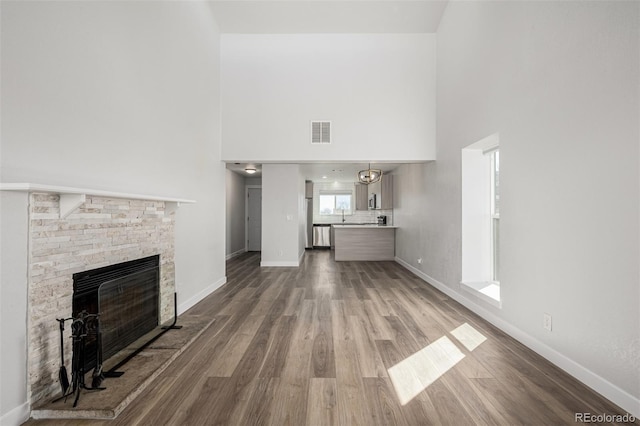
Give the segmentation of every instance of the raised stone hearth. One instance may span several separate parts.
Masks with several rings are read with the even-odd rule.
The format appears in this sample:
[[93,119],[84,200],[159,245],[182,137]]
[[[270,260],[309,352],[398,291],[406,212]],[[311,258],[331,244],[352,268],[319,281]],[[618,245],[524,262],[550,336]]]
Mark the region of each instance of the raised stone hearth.
[[[106,378],[101,385],[107,389],[99,391],[83,391],[80,396],[77,407],[72,408],[74,396],[69,396],[66,400],[50,401],[43,401],[32,409],[31,416],[35,419],[114,419],[139,395],[148,387],[153,385],[154,380],[212,324],[216,320],[208,316],[184,314],[180,319],[181,329],[169,330],[118,370],[125,373],[119,378]],[[90,373],[87,378],[87,384],[91,381]],[[136,345],[132,345],[131,350],[136,349]]]
[[[60,342],[58,325],[56,318],[69,317],[72,310],[73,274],[79,272],[158,254],[160,258],[160,311],[161,323],[172,319],[175,287],[174,268],[174,213],[167,211],[164,201],[103,197],[87,195],[85,201],[67,215],[61,213],[60,194],[30,193],[29,215],[28,342],[28,387],[30,404],[37,405],[60,394],[58,371],[60,367]],[[70,326],[65,333],[65,355],[67,370],[71,368],[71,351]]]

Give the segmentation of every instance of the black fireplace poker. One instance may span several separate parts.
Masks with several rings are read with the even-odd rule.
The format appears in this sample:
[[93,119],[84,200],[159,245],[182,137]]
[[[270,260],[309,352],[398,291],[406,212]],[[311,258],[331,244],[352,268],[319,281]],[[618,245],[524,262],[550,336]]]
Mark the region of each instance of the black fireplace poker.
[[73,318],[62,319],[56,319],[59,323],[60,337],[60,345],[61,365],[58,376],[62,389],[62,393],[64,396],[67,392],[70,386],[68,375],[65,363],[64,352],[64,322]]
[[[66,367],[64,378],[62,368],[59,374],[63,391],[63,395],[55,400],[55,402],[74,394],[75,396],[73,407],[77,406],[80,396],[81,390],[104,390],[104,387],[94,386],[90,387],[85,384],[86,339],[88,332],[87,322],[92,321],[99,322],[99,314],[89,314],[85,311],[81,311],[76,317],[56,320],[60,323],[61,336],[64,329],[64,322],[71,320],[72,322],[71,327],[73,343],[71,392],[69,389],[68,377],[66,375]],[[67,389],[65,389],[65,380]]]

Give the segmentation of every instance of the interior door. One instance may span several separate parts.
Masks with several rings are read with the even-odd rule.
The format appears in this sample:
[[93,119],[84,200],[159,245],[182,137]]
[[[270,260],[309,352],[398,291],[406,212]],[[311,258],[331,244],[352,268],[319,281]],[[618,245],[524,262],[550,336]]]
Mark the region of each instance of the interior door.
[[247,226],[248,231],[247,240],[247,251],[261,251],[261,215],[262,195],[261,188],[248,188]]

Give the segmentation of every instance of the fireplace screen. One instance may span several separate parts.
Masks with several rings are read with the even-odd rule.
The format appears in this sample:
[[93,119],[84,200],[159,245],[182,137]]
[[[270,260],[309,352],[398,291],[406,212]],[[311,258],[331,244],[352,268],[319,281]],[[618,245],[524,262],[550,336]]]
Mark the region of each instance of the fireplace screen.
[[124,277],[105,282],[99,287],[98,302],[100,317],[100,329],[102,337],[102,348],[103,360],[107,359],[135,341],[140,337],[152,330],[158,325],[158,315],[159,295],[157,290],[159,278],[158,270],[156,268],[134,273]]
[[[103,362],[159,326],[159,255],[149,257],[80,273],[74,275],[73,317],[83,310],[90,314],[99,313],[100,333],[90,332],[86,340],[86,358],[85,371],[95,367],[97,362],[97,351],[101,349]],[[101,345],[97,345],[100,338]]]

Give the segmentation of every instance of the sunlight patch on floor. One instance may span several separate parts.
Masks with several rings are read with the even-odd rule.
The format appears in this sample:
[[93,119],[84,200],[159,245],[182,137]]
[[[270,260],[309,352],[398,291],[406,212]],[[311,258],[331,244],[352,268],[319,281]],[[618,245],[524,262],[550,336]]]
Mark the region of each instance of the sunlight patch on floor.
[[482,343],[487,340],[486,337],[479,332],[474,328],[467,323],[465,323],[460,326],[450,333],[459,341],[470,351],[472,351],[476,348]]
[[[443,336],[422,349],[387,370],[401,404],[404,406],[466,356],[460,350],[447,336]],[[451,335],[471,352],[488,339],[468,323],[463,324],[451,331]]]
[[452,341],[448,337],[444,336],[399,363],[388,369],[389,376],[393,384],[401,404],[405,405],[437,379],[457,363],[464,358],[464,355]]

